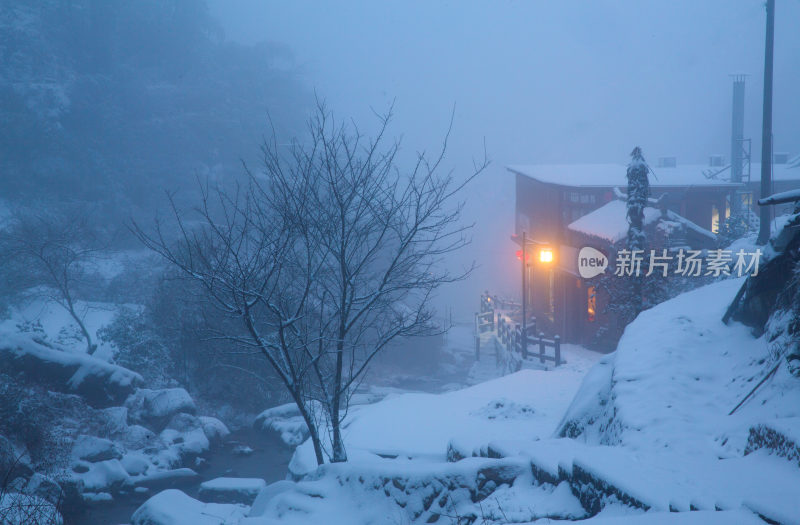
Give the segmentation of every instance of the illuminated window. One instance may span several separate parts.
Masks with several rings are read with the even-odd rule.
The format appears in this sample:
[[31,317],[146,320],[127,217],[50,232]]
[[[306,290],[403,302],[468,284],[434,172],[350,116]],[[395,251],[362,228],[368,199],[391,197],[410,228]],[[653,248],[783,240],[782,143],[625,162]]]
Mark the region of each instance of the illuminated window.
[[748,192],[747,193],[743,193],[739,196],[741,197],[742,208],[746,210],[752,208],[752,193]]
[[589,322],[595,322],[596,306],[596,292],[594,286],[587,287],[587,317]]
[[720,215],[719,210],[716,205],[712,205],[712,212],[711,231],[716,234],[719,233],[720,221]]

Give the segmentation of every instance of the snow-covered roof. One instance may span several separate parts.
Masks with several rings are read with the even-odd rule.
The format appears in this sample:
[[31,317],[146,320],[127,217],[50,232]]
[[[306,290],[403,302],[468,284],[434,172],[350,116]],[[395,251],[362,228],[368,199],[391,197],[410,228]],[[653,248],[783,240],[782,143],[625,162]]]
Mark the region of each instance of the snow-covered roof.
[[684,225],[688,229],[690,229],[701,235],[708,237],[709,239],[716,240],[717,238],[716,234],[700,226],[679,214],[671,210],[667,210],[667,218],[672,221],[679,222]]
[[[570,230],[605,239],[613,243],[620,241],[626,237],[628,229],[626,201],[621,200],[613,200],[580,218],[568,225]],[[648,225],[658,220],[661,215],[661,211],[653,207],[646,207],[644,211],[644,226]]]
[[[570,230],[605,239],[613,243],[620,241],[626,237],[628,229],[626,201],[616,199],[585,215],[568,225]],[[667,210],[667,220],[679,222],[685,227],[711,239],[716,239],[716,235],[673,211]],[[644,209],[644,222],[645,226],[657,221],[662,215],[659,209],[649,206]]]
[[[621,164],[565,164],[563,165],[513,165],[507,167],[511,172],[530,177],[542,182],[567,186],[594,187],[627,186],[626,171],[628,166]],[[725,187],[734,184],[729,181],[730,173],[729,169],[719,174],[718,178],[707,178],[703,173],[715,169],[703,164],[679,165],[675,167],[665,168],[651,167],[656,176],[650,175],[650,182],[652,187],[697,186]],[[800,162],[773,165],[773,180],[800,180]],[[750,179],[755,182],[760,180],[760,164],[752,163],[750,169]]]

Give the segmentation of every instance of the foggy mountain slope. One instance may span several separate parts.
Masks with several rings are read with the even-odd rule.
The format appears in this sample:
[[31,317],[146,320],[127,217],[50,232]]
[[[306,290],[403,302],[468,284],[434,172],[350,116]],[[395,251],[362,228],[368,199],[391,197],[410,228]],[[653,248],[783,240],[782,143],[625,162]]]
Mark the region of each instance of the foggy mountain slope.
[[0,133],[0,191],[6,199],[74,199],[143,206],[162,190],[193,185],[196,174],[202,177],[240,172],[239,159],[257,154],[257,144],[267,126],[268,110],[279,129],[293,128],[305,93],[286,64],[286,52],[265,45],[245,46],[223,42],[221,31],[201,0],[127,2],[82,0],[66,2],[52,0],[34,3],[14,0],[0,4],[0,116],[4,124]]

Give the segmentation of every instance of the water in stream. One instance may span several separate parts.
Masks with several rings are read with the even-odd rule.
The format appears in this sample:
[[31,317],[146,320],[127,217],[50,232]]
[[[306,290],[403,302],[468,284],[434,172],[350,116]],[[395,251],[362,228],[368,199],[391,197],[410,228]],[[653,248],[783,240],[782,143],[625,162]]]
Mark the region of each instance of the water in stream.
[[[65,525],[112,525],[129,524],[132,513],[148,498],[166,488],[177,488],[196,499],[200,483],[219,477],[248,477],[264,479],[268,484],[285,478],[293,449],[287,446],[275,435],[246,427],[230,434],[222,446],[218,446],[206,456],[207,462],[202,469],[196,469],[200,476],[190,479],[178,479],[168,481],[143,494],[131,493],[121,496],[115,496],[112,502],[95,504],[86,509],[81,515],[65,516]],[[414,349],[420,354],[434,356],[427,359],[418,355],[414,359],[422,364],[418,370],[409,371],[407,362],[392,370],[391,362],[375,367],[368,376],[363,387],[368,392],[373,387],[386,387],[403,391],[418,391],[438,393],[468,384],[474,367],[474,328],[470,325],[456,325],[451,329],[447,339],[439,340],[416,341]],[[236,444],[246,445],[255,450],[252,454],[244,456],[233,453]],[[494,358],[487,356],[482,363],[494,371]],[[406,352],[401,360],[409,358]]]
[[[196,498],[200,483],[219,477],[244,477],[261,478],[270,483],[285,478],[292,450],[280,441],[278,437],[249,428],[243,428],[232,433],[221,446],[214,448],[206,457],[207,461],[202,468],[196,469],[199,476],[188,480],[182,479],[172,480],[141,494],[131,492],[125,495],[116,495],[113,501],[91,505],[79,514],[65,517],[65,525],[110,525],[129,524],[132,513],[148,498],[162,490],[169,488],[177,488]],[[234,454],[234,447],[239,444],[249,446],[254,450],[250,455]]]

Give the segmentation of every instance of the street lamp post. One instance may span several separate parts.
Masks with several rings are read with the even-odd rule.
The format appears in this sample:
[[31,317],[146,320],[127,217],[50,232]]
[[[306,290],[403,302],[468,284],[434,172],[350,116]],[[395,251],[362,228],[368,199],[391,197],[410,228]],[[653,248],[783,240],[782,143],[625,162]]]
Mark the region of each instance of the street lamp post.
[[522,237],[522,340],[521,345],[523,358],[527,358],[527,274],[527,245],[526,232],[523,230]]

